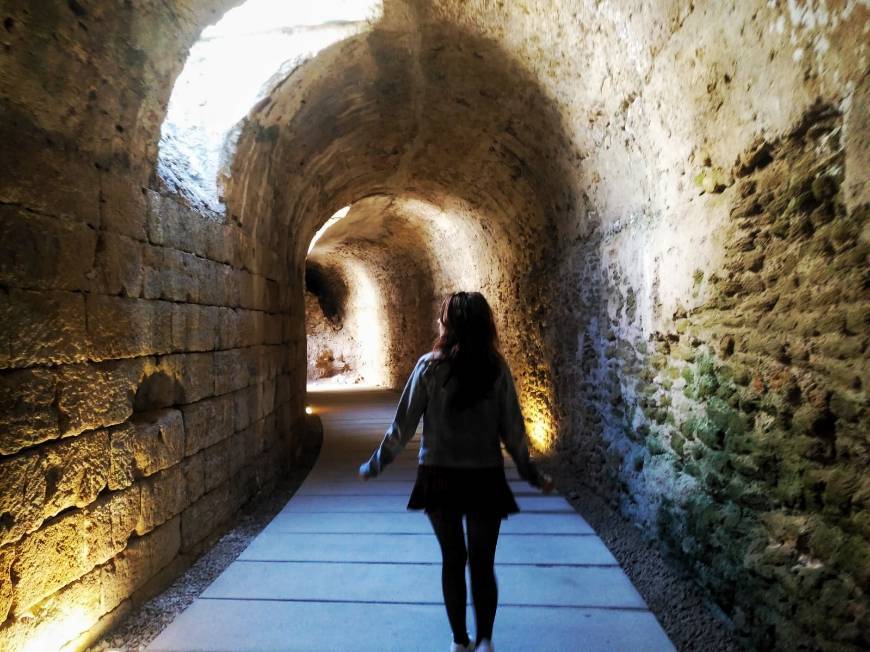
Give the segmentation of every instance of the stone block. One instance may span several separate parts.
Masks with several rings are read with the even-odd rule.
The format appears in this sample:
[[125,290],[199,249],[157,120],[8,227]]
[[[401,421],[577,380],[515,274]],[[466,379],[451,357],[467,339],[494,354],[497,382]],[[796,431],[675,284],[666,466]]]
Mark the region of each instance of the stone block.
[[171,350],[171,304],[166,302],[96,295],[87,295],[88,338],[92,359],[100,360],[167,353]]
[[257,387],[252,386],[234,392],[233,397],[234,430],[237,432],[247,428],[252,423],[252,413],[256,414]]
[[142,491],[139,484],[135,484],[123,490],[112,492],[99,498],[91,509],[95,511],[108,512],[111,523],[111,542],[114,552],[118,552],[125,547],[131,535],[139,532],[142,521]]
[[229,254],[230,258],[227,263],[238,270],[244,266],[243,253],[243,241],[246,236],[241,228],[235,224],[230,223],[225,225],[224,240],[229,248]]
[[[266,279],[265,298],[265,310],[273,313],[277,313],[282,310],[283,304],[281,303],[282,297],[281,287],[279,283],[274,280],[275,276]],[[277,267],[277,258],[272,252],[272,256],[275,263],[271,266],[273,269],[272,274]]]
[[266,419],[260,419],[252,423],[246,430],[244,436],[251,444],[250,449],[253,457],[259,457],[266,448],[266,439],[265,435],[266,429]]
[[236,452],[233,442],[236,437],[232,436],[216,444],[207,448],[203,451],[205,455],[204,466],[204,472],[205,490],[209,491],[217,487],[232,475],[233,454]]
[[148,543],[152,576],[169,565],[178,555],[181,547],[181,516],[177,515],[144,537]]
[[219,325],[221,321],[222,311],[227,309],[212,306],[204,306],[193,304],[172,304],[172,346],[175,351],[210,351],[219,347]]
[[160,358],[158,364],[159,371],[172,378],[175,389],[175,399],[172,403],[192,403],[215,394],[215,354],[210,353],[187,353],[165,356]]
[[39,289],[82,290],[90,287],[91,281],[87,275],[93,267],[97,241],[97,232],[82,222],[58,219],[26,211],[14,206],[0,206],[0,283],[13,287]]
[[164,248],[159,246],[151,246],[143,243],[142,253],[143,279],[142,297],[148,299],[159,299],[162,295],[162,287],[164,268]]
[[85,430],[123,423],[132,414],[135,395],[149,369],[150,363],[146,358],[62,366],[57,370],[57,409],[59,413],[61,433],[65,435],[75,435]]
[[11,569],[14,558],[14,547],[10,546],[0,548],[0,623],[3,623],[7,618],[11,609],[13,597],[13,591],[11,573]]
[[0,454],[9,455],[28,446],[59,437],[61,433],[58,408],[55,402],[57,382],[55,372],[49,369],[35,368],[4,372],[0,373],[0,433]]
[[149,547],[145,537],[133,537],[122,551],[100,569],[102,574],[100,585],[101,600],[106,610],[111,610],[126,599],[150,578],[152,569]]
[[280,445],[280,436],[281,432],[278,428],[276,415],[271,413],[263,419],[263,432],[264,450],[270,450]]
[[4,327],[0,329],[0,370],[8,368],[12,366],[11,359],[12,353],[11,348],[13,339],[15,336],[9,328],[5,327],[7,317],[11,315],[13,310],[10,303],[11,300],[9,290],[4,286],[0,286],[0,323],[4,323]]
[[228,394],[193,403],[182,408],[185,428],[185,455],[188,456],[229,436],[233,431],[233,396]]
[[203,223],[207,220],[200,215],[170,198],[163,196],[156,192],[147,189],[145,197],[147,209],[146,214],[146,225],[148,238],[151,243],[205,256],[207,252],[207,233]]
[[226,270],[233,269],[228,266],[206,259],[198,259],[199,297],[199,303],[214,305],[232,305],[231,296],[233,290],[231,285],[224,282]]
[[218,337],[218,348],[223,349],[237,348],[242,346],[244,335],[244,331],[241,327],[241,311],[232,308],[220,307],[219,312]]
[[99,196],[103,229],[108,232],[124,235],[139,241],[143,241],[147,238],[145,225],[147,209],[145,191],[138,179],[128,176],[122,176],[104,170],[100,176],[100,192]]
[[39,603],[37,609],[38,617],[28,614],[13,620],[0,630],[0,649],[9,650],[49,650],[70,649],[64,646],[67,642],[75,639],[95,625],[104,611],[102,603],[100,586],[103,567],[98,567],[72,582]]
[[291,383],[289,374],[282,374],[275,376],[275,406],[282,405],[289,402],[291,398]]
[[214,297],[216,303],[227,306],[236,307],[239,305],[239,271],[231,266],[216,263],[213,271],[215,282],[220,286],[221,294]]
[[214,354],[215,388],[215,393],[219,395],[238,390],[249,385],[251,381],[249,358],[251,349],[232,349],[224,351],[219,351]]
[[18,543],[12,573],[18,579],[14,587],[13,610],[19,614],[85,574],[96,566],[108,560],[114,553],[112,542],[112,527],[109,511],[101,509],[75,509],[45,523],[42,528],[27,536]]
[[182,550],[188,550],[223,524],[233,513],[230,497],[229,483],[224,483],[217,488],[205,494],[182,513],[181,524]]
[[9,356],[5,366],[22,367],[40,364],[61,364],[75,362],[85,359],[89,350],[85,327],[85,300],[83,294],[61,291],[35,291],[10,289],[6,301],[0,301],[0,321],[8,341]]
[[274,411],[275,389],[275,383],[274,379],[269,379],[257,385],[256,408],[255,418],[263,418],[270,414]]
[[255,346],[261,343],[263,338],[261,312],[252,310],[240,309],[238,313],[238,326],[241,332],[240,339],[240,347],[250,347]]
[[185,479],[185,485],[188,501],[192,503],[201,497],[205,491],[205,451],[200,451],[197,453],[184,459],[181,463],[182,472]]
[[41,449],[43,473],[45,479],[46,493],[43,508],[43,517],[48,518],[69,507],[83,507],[92,503],[107,485],[110,467],[109,444],[109,432],[105,430],[97,430],[47,445]]
[[259,486],[255,468],[250,464],[239,469],[237,473],[233,475],[228,483],[230,494],[230,498],[232,509],[232,514],[238,512],[242,507],[256,492]]
[[210,259],[218,262],[232,265],[234,261],[234,247],[232,239],[232,233],[233,227],[226,224],[204,220],[203,225],[206,249],[205,255]]
[[269,302],[269,281],[263,276],[259,274],[253,274],[251,281],[250,290],[251,308],[262,311],[267,311],[271,309]]
[[7,107],[3,123],[0,127],[0,138],[4,144],[0,154],[0,203],[22,205],[41,213],[62,217],[68,217],[99,227],[99,183],[98,172],[90,159],[65,151],[62,145],[53,144],[47,145],[44,133],[35,127],[27,128],[28,118],[22,115],[20,123],[12,118]]
[[280,344],[283,340],[283,327],[282,316],[279,314],[274,314],[264,313],[263,322],[263,342],[267,344]]
[[199,294],[201,267],[201,260],[192,254],[168,248],[150,246],[143,250],[143,297],[151,299],[162,299],[185,302],[199,302]]
[[141,518],[136,530],[138,534],[144,534],[178,514],[189,504],[186,492],[185,479],[180,464],[160,472],[145,479],[141,483]]
[[235,271],[233,275],[237,278],[239,293],[238,305],[243,308],[254,310],[258,309],[260,304],[256,295],[255,280],[255,276],[244,270]]
[[143,284],[142,243],[129,237],[108,232],[101,232],[95,258],[94,268],[90,275],[93,279],[91,286],[94,291],[101,294],[141,297]]
[[251,456],[249,444],[238,432],[228,440],[231,444],[231,448],[229,470],[229,477],[236,475],[247,463]]
[[43,519],[43,506],[46,495],[46,480],[43,471],[42,458],[38,450],[30,450],[15,456],[0,459],[0,515],[0,546],[16,541],[25,534],[37,528]]
[[168,409],[136,414],[134,422],[112,430],[111,435],[111,472],[109,483],[110,489],[119,489],[130,485],[137,479],[148,476],[177,464],[181,459],[183,453],[184,437],[183,423],[180,411]]

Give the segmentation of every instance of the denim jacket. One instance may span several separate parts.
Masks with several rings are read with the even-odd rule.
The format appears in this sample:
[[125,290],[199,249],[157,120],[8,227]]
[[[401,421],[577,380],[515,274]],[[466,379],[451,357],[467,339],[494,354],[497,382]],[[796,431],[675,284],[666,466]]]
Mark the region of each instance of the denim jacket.
[[446,402],[455,386],[455,379],[444,382],[449,372],[449,364],[434,364],[433,353],[429,352],[419,359],[401,395],[394,420],[387,430],[380,445],[366,463],[362,465],[361,472],[370,477],[376,477],[393,460],[413,436],[422,416],[423,424],[419,455],[419,464],[464,468],[477,468],[503,466],[501,442],[515,462],[520,476],[532,485],[538,487],[541,481],[540,475],[529,455],[524,421],[510,369],[502,358],[500,372],[490,392],[478,403],[465,410],[449,413]]

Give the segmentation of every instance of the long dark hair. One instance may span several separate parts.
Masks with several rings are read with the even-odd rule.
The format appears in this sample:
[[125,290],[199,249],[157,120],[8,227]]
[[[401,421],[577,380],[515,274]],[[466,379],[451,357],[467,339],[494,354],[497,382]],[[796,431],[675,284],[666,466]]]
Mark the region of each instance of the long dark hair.
[[450,399],[449,407],[460,410],[473,406],[489,392],[499,374],[501,357],[498,348],[498,338],[491,308],[482,294],[478,292],[456,292],[446,296],[441,305],[439,320],[443,330],[432,346],[436,364],[448,363],[450,368],[444,384],[456,377],[457,387]]

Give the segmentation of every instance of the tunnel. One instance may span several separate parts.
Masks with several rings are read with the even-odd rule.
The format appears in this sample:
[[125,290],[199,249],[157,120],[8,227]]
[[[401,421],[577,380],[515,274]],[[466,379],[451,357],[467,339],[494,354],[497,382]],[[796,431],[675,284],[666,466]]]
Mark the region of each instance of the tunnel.
[[[87,649],[174,581],[303,460],[312,423],[305,413],[311,388],[401,390],[420,355],[431,349],[441,300],[452,291],[482,291],[493,307],[502,353],[513,371],[533,454],[616,556],[678,650],[711,649],[707,621],[734,649],[858,651],[870,647],[870,424],[867,417],[868,345],[868,5],[860,0],[710,1],[589,0],[324,2],[317,5],[231,0],[142,2],[8,0],[2,7],[0,71],[0,648],[14,650]],[[690,587],[697,601],[684,608],[659,578],[664,573]]]

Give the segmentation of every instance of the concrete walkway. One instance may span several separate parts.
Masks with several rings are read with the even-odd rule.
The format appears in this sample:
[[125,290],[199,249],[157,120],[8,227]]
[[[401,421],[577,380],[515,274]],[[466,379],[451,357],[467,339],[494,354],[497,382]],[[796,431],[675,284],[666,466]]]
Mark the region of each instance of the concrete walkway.
[[[325,425],[323,448],[314,468],[298,492],[251,544],[149,647],[149,651],[242,650],[298,650],[308,652],[350,650],[447,652],[452,641],[440,590],[440,552],[425,515],[405,509],[415,474],[418,437],[380,477],[364,484],[356,478],[356,467],[370,455],[393,416],[398,395],[390,392],[351,392],[309,393],[309,400]],[[544,496],[520,480],[509,462],[507,474],[522,512],[503,522],[495,561],[500,593],[494,640],[497,651],[654,651],[675,649],[605,545],[561,496]],[[473,613],[469,605],[468,626],[474,636]]]

